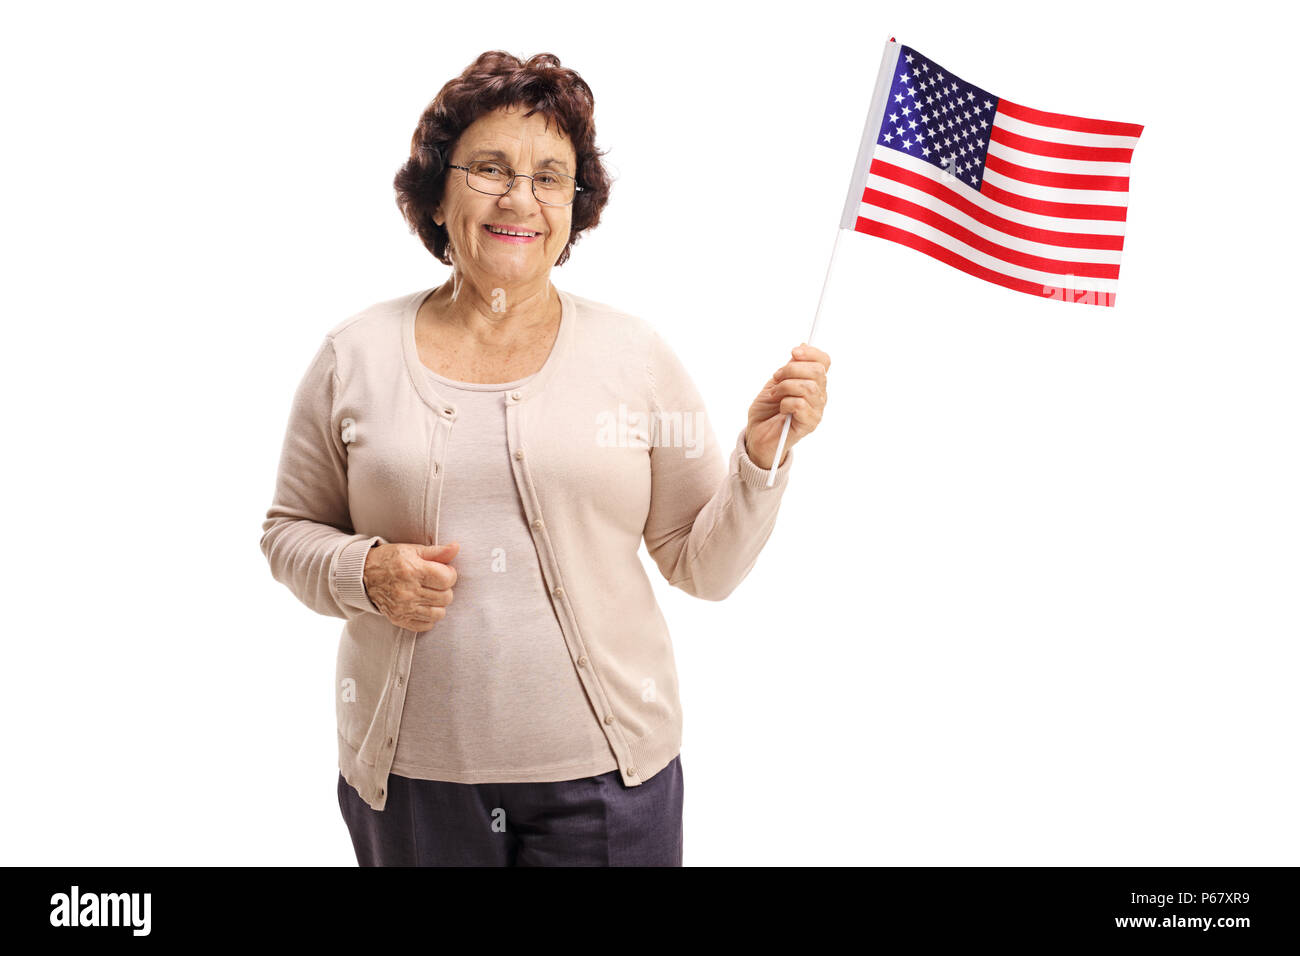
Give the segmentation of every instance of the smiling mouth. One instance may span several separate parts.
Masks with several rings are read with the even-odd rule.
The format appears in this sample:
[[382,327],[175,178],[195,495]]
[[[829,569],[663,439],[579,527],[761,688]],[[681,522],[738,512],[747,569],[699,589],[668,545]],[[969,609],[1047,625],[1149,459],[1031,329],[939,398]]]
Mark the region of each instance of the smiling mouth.
[[532,239],[541,236],[539,232],[518,228],[497,226],[490,224],[484,224],[483,228],[491,234],[504,238]]

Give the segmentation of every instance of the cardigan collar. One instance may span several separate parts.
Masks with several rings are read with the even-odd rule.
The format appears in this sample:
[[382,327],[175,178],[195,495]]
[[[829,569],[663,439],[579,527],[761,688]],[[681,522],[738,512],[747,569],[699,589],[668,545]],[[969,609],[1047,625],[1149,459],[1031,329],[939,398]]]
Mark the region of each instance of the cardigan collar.
[[[401,345],[407,370],[413,385],[423,400],[441,416],[454,420],[456,413],[456,403],[436,389],[426,367],[420,360],[415,334],[415,321],[420,306],[439,287],[435,286],[412,294],[405,300],[400,324]],[[576,305],[569,293],[555,288],[562,305],[560,326],[550,352],[543,366],[524,384],[506,394],[507,405],[522,403],[540,392],[562,362],[574,338],[577,315]]]

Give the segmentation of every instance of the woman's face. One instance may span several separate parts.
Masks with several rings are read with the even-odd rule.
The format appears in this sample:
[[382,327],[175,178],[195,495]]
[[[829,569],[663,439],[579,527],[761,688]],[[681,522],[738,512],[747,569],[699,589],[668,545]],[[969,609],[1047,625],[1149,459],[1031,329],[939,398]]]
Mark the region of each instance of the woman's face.
[[[536,200],[530,187],[531,180],[519,178],[505,196],[486,195],[467,186],[465,170],[449,169],[443,199],[434,212],[434,222],[446,226],[453,247],[451,255],[455,265],[482,289],[545,280],[568,241],[573,208],[543,205]],[[495,159],[517,173],[530,174],[547,169],[576,176],[576,154],[568,139],[539,112],[524,119],[525,107],[502,108],[483,115],[463,131],[453,149],[450,162],[465,167],[474,159]],[[500,238],[488,231],[488,225],[540,233],[532,239]]]

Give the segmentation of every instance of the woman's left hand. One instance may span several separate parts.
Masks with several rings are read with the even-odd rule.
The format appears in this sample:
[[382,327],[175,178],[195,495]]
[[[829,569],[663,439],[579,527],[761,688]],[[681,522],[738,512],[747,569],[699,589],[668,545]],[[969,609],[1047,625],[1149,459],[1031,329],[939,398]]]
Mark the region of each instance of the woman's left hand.
[[804,343],[791,350],[792,358],[769,378],[749,409],[745,444],[747,456],[761,468],[770,470],[787,412],[793,415],[782,455],[782,465],[790,448],[816,428],[822,418],[827,399],[826,387],[830,358],[826,352]]

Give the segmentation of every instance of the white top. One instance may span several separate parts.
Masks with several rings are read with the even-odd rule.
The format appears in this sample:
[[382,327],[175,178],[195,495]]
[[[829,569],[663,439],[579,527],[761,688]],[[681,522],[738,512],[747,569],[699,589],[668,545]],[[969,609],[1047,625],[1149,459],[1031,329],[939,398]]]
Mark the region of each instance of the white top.
[[532,535],[512,472],[506,432],[505,394],[534,376],[507,383],[469,383],[453,381],[426,369],[427,374],[455,399],[458,414],[448,439],[438,544],[459,542],[453,600],[445,617],[417,637],[392,771],[404,777],[453,781],[489,774],[495,782],[557,781],[592,776],[619,767],[580,681],[544,581]]

